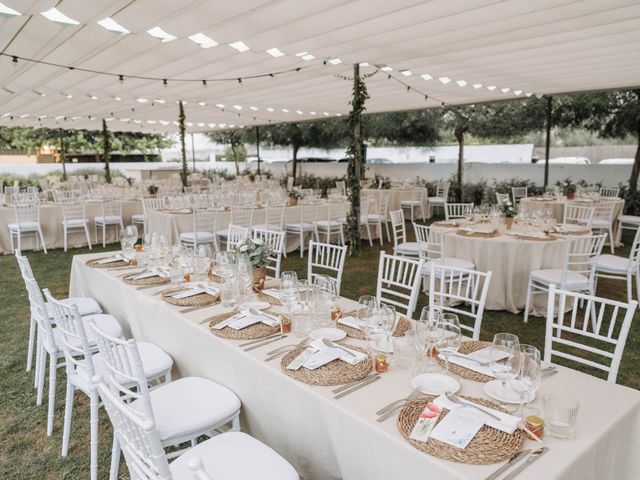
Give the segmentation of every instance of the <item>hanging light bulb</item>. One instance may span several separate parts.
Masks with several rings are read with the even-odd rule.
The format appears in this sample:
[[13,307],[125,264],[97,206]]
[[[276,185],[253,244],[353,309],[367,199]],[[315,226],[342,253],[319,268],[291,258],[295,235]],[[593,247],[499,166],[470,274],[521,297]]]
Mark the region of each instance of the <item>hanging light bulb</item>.
[[202,83],[203,87],[207,87],[207,82],[206,80],[202,80]]
[[119,77],[119,83],[122,84],[124,83],[124,76],[122,75],[117,76]]

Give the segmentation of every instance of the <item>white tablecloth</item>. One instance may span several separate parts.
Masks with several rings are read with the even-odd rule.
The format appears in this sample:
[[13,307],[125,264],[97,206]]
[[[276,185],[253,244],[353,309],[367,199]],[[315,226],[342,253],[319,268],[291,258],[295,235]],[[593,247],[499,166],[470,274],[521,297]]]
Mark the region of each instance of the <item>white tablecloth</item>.
[[[64,239],[62,223],[63,215],[59,204],[47,202],[42,204],[40,208],[40,220],[47,249],[64,248]],[[0,254],[11,254],[11,248],[8,224],[16,222],[14,207],[0,206]],[[93,218],[102,214],[100,202],[87,202],[87,218],[89,222],[89,231],[92,244],[97,243],[94,233],[94,225]],[[125,226],[131,223],[131,215],[143,213],[140,200],[125,200],[123,204],[123,218]],[[87,245],[84,233],[73,229],[68,238],[70,248]],[[116,242],[116,227],[108,227],[106,239],[108,243]],[[35,247],[33,236],[24,236],[23,250],[31,249]],[[98,239],[101,245],[102,240],[101,231],[98,232]]]
[[[238,342],[215,337],[201,321],[222,311],[220,306],[186,314],[179,314],[180,307],[170,306],[152,294],[156,289],[137,291],[135,287],[125,285],[118,276],[122,271],[110,272],[85,266],[84,262],[99,255],[74,256],[69,295],[92,295],[108,313],[115,315],[135,338],[157,343],[173,357],[178,375],[198,375],[218,381],[235,391],[242,400],[242,429],[268,444],[286,458],[306,480],[366,480],[482,479],[498,467],[466,465],[437,459],[414,449],[400,435],[392,418],[381,424],[376,422],[375,411],[394,400],[408,395],[411,391],[409,371],[393,368],[379,381],[339,400],[332,399],[331,387],[315,387],[298,382],[283,374],[277,361],[264,363],[265,352],[292,342],[292,337],[249,352],[241,350]],[[634,390],[611,384],[579,372],[561,368],[559,373],[543,381],[538,397],[547,392],[568,392],[581,401],[576,438],[568,442],[547,437],[548,453],[518,476],[522,480],[567,480],[636,479],[640,470],[640,393]],[[480,383],[463,380],[461,394],[484,397]],[[345,299],[341,301],[345,308],[353,308],[354,302]],[[527,440],[527,449],[537,445]],[[540,401],[536,398],[534,405],[540,407]]]
[[[573,203],[584,206],[592,206],[593,202],[588,199],[583,199],[567,200],[566,197],[550,200],[544,199],[541,197],[528,197],[520,199],[520,206],[528,210],[537,210],[552,209],[555,220],[560,223],[564,221],[564,211],[566,203]],[[622,214],[624,206],[624,199],[614,199],[615,205],[613,218],[616,219]]]
[[[401,208],[401,202],[405,200],[418,200],[421,192],[425,192],[423,203],[424,212],[426,218],[430,218],[428,195],[425,189],[415,188],[394,188],[386,190],[365,188],[361,193],[362,197],[367,197],[375,199],[378,206],[380,206],[380,199],[384,191],[389,193],[389,211],[400,210]],[[419,215],[417,211],[413,213]],[[406,217],[407,221],[409,218],[407,215]]]

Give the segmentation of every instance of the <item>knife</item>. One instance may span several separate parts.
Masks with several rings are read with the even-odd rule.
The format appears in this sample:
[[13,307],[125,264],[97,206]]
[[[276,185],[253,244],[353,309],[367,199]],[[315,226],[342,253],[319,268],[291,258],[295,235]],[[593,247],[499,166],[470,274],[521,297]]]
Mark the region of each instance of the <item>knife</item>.
[[279,334],[277,337],[267,340],[257,344],[255,344],[244,349],[245,352],[255,349],[282,339],[287,337],[287,335],[283,334]]
[[525,456],[531,452],[531,449],[527,449],[519,452],[513,455],[507,462],[507,463],[502,466],[494,472],[485,478],[484,480],[494,480],[500,476],[500,475]]
[[509,480],[515,478],[515,476],[549,450],[549,447],[543,447],[532,452],[529,456],[524,462],[509,473],[502,480]]
[[352,387],[349,389],[345,390],[338,394],[334,396],[334,399],[338,399],[343,397],[355,391],[380,379],[382,377],[379,375],[371,377],[369,379],[356,385],[356,386]]

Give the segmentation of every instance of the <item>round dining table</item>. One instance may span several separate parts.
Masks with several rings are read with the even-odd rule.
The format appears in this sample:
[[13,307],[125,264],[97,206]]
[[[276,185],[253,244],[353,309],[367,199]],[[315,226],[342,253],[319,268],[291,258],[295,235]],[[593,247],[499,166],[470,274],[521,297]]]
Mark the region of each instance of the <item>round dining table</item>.
[[[528,197],[520,199],[520,207],[529,211],[534,210],[538,211],[548,209],[552,210],[554,219],[559,223],[564,221],[564,212],[566,204],[570,203],[583,206],[593,206],[598,199],[587,197],[581,197],[569,200],[566,196],[558,197]],[[624,200],[619,198],[609,199],[615,204],[614,211],[614,221],[618,216],[622,214],[624,206]]]

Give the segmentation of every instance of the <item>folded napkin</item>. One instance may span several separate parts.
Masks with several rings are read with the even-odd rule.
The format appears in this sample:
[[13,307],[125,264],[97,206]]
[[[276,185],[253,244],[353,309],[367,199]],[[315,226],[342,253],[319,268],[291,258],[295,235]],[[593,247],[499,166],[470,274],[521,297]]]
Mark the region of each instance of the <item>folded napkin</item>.
[[[484,363],[490,361],[490,355],[491,347],[487,347],[466,355],[458,353],[457,356],[449,356],[449,362],[451,363],[490,377],[495,378],[495,375],[488,364],[480,365],[482,364],[472,361],[477,360]],[[510,354],[504,351],[504,359]]]
[[356,317],[351,316],[347,316],[345,317],[340,317],[337,321],[337,323],[353,328],[357,330],[362,331],[364,327],[365,326],[363,321],[355,318]]
[[[490,412],[495,415],[499,416],[502,419],[499,421],[487,415],[483,415],[484,424],[502,431],[508,434],[511,434],[515,431],[522,419],[519,417],[504,413],[467,400],[465,401],[478,407],[479,409]],[[452,402],[443,394],[436,398],[433,402],[436,406],[446,409],[450,411],[454,411],[463,406]]]
[[520,236],[525,236],[535,238],[546,238],[546,234],[544,232],[536,231],[532,231],[534,230],[530,231],[527,231],[520,233]]
[[168,272],[160,268],[153,268],[148,271],[130,277],[130,279],[135,280],[139,280],[153,277],[157,276],[163,278],[168,278],[169,276]]
[[318,368],[336,359],[339,359],[352,365],[357,365],[368,357],[368,355],[358,351],[343,347],[330,347],[326,345],[320,340],[316,340],[309,345],[302,354],[287,366],[288,369],[296,370],[302,366],[310,370]]
[[258,323],[263,323],[269,326],[275,326],[279,324],[279,320],[275,317],[266,313],[257,311],[253,312],[249,310],[243,310],[237,318],[227,325],[225,325],[235,330],[239,330]]
[[276,289],[263,289],[261,293],[262,293],[275,299],[280,300],[280,295],[278,290]]
[[99,260],[95,263],[99,264],[103,264],[114,263],[120,261],[127,261],[124,256],[120,254],[117,254],[112,257]]
[[217,296],[219,294],[219,290],[217,288],[208,286],[198,286],[194,287],[190,287],[185,291],[181,291],[171,295],[172,298],[177,299],[182,299],[204,293],[207,293],[213,296]]

